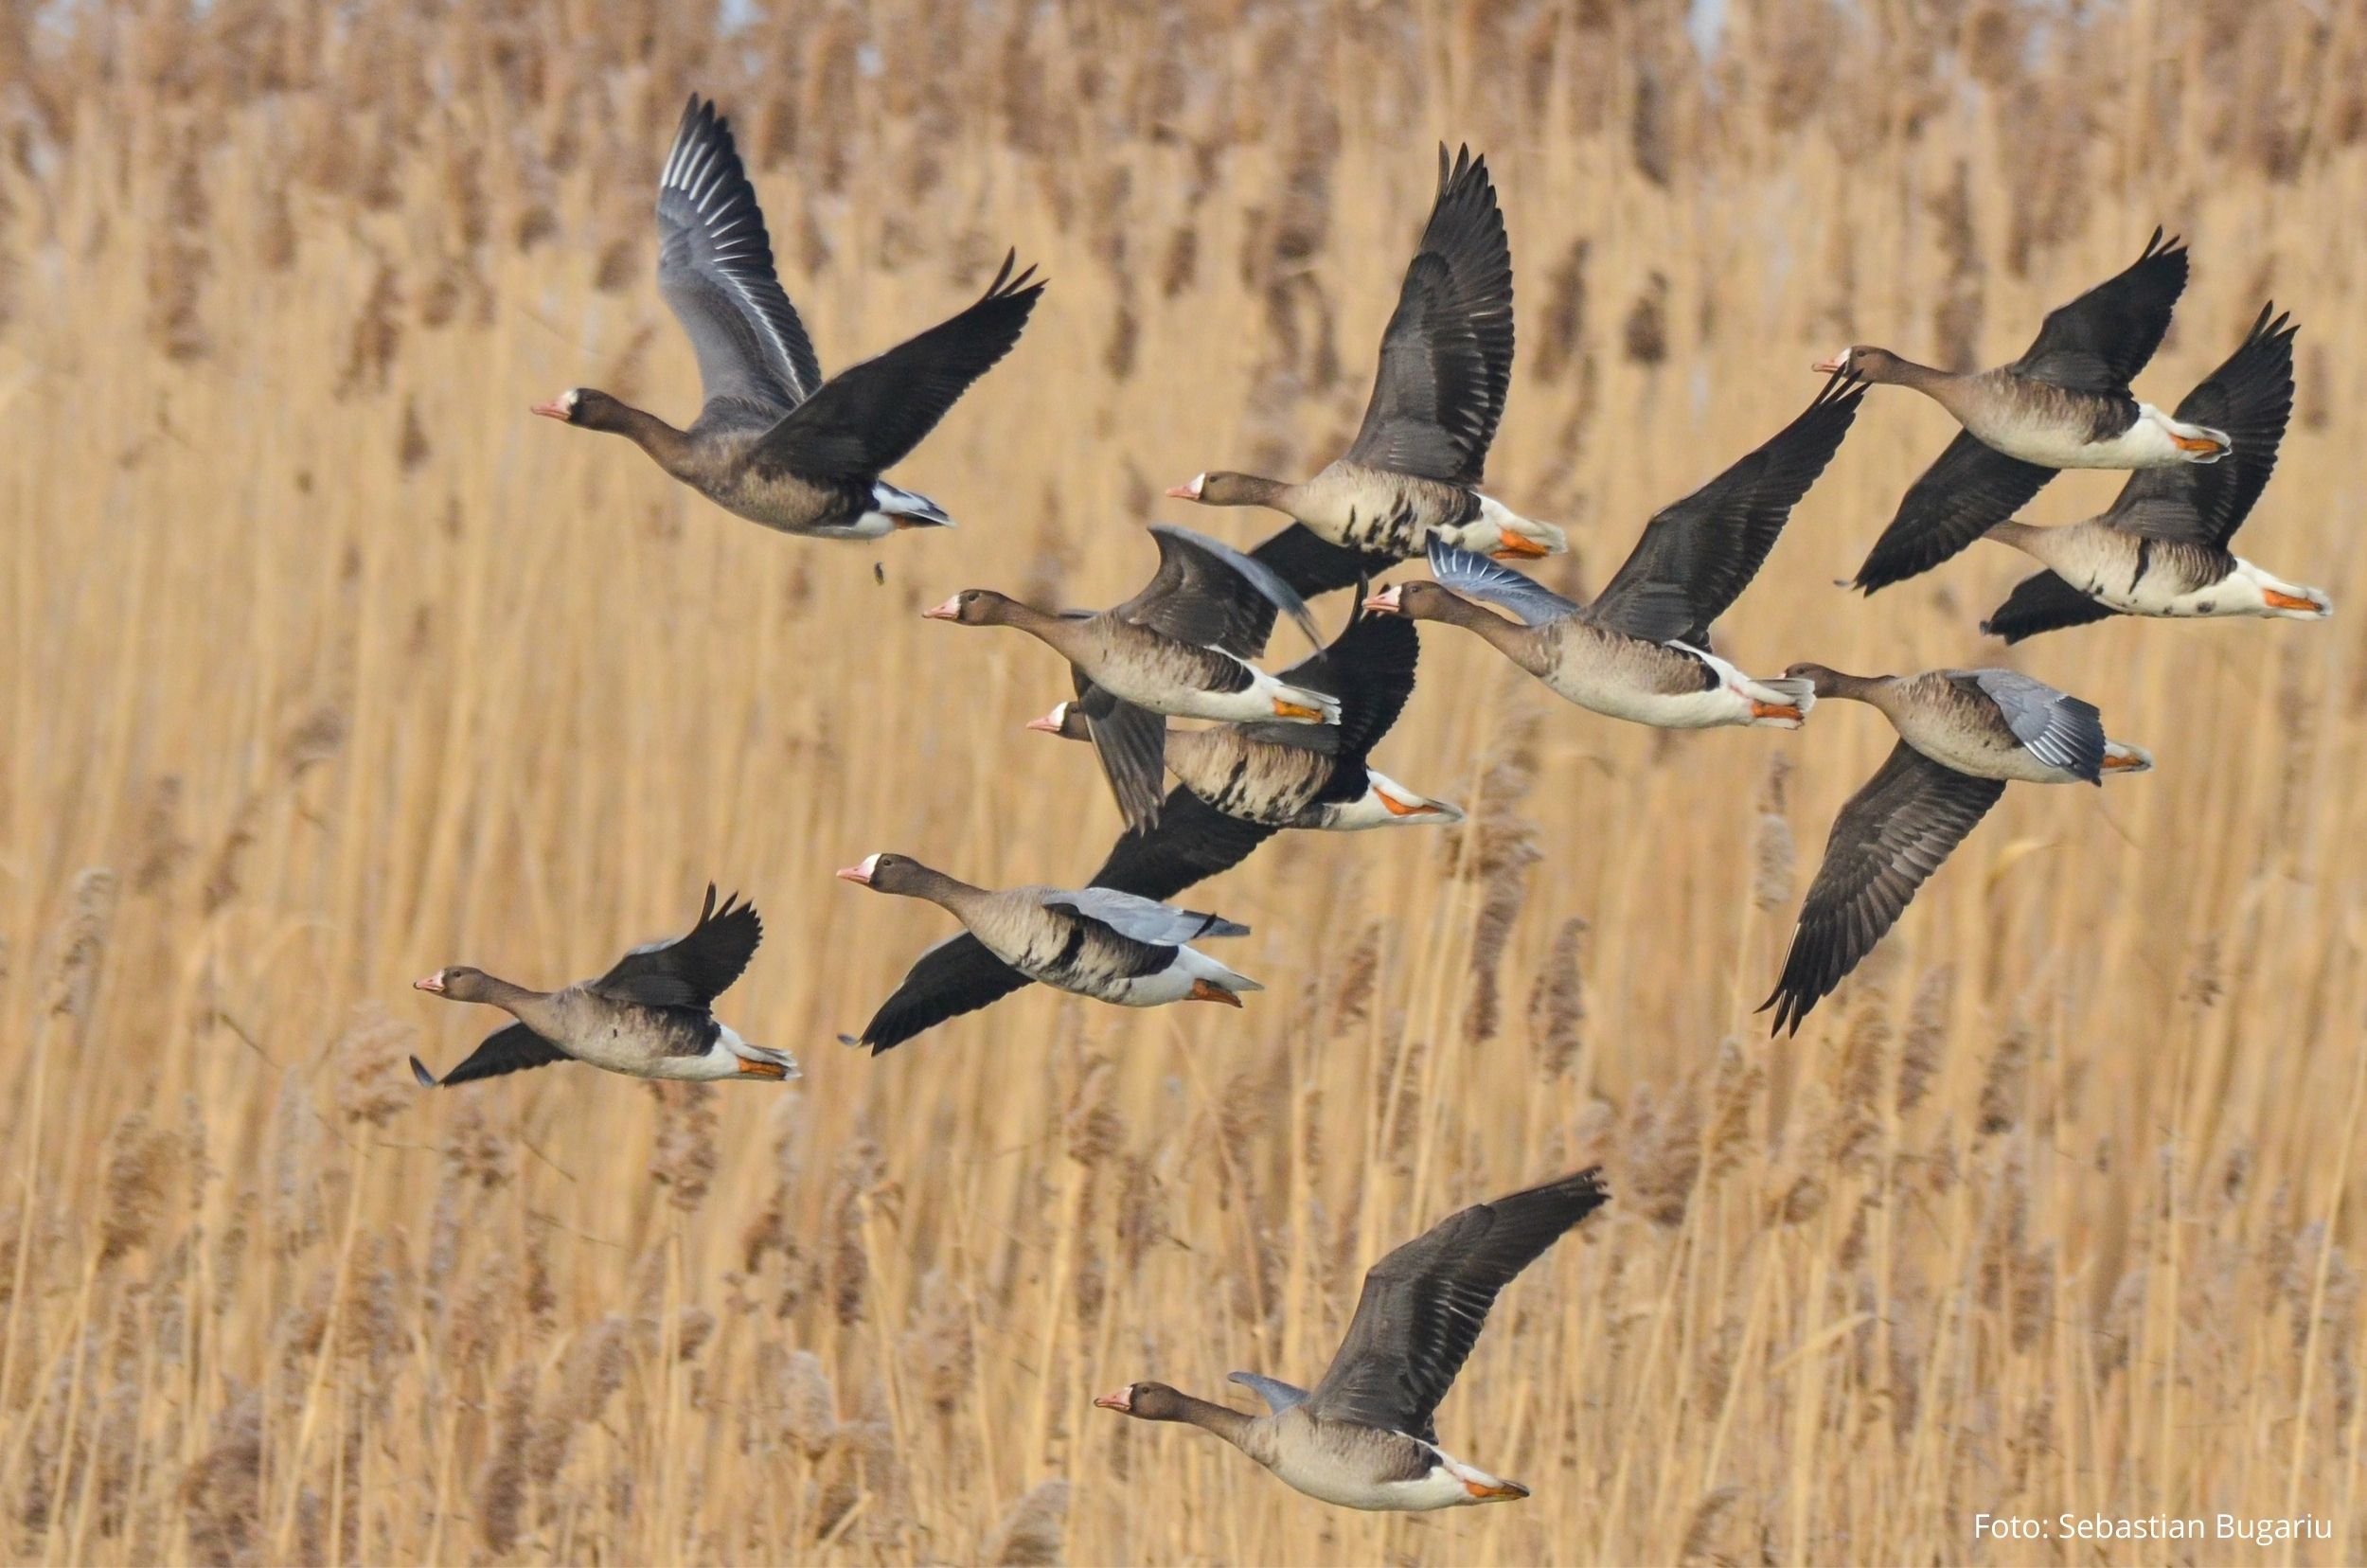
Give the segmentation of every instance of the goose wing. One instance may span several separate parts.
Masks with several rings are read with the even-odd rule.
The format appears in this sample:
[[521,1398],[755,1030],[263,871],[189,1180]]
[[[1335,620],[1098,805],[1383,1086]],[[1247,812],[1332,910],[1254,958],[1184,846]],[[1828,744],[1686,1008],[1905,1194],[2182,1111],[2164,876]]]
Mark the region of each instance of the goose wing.
[[1248,935],[1249,927],[1213,914],[1176,908],[1153,900],[1109,887],[1090,886],[1081,889],[1048,892],[1039,900],[1047,908],[1065,911],[1100,922],[1129,939],[1151,944],[1180,946],[1198,939]]
[[2225,547],[2272,476],[2293,402],[2292,340],[2299,328],[2266,305],[2240,347],[2178,404],[2176,419],[2226,432],[2234,449],[2213,464],[2180,464],[2132,472],[2106,520],[2145,537]]
[[2004,781],[1963,774],[1931,759],[1901,739],[1872,778],[1842,809],[1829,834],[1824,859],[1806,895],[1780,980],[1762,1009],[1776,1008],[1772,1033],[1794,1032],[1809,1009],[1850,972],[1896,920],[1916,891],[2002,795]]
[[2100,784],[2106,737],[2099,710],[2092,704],[2019,672],[1986,668],[1969,676],[1973,685],[1992,701],[2017,740],[2033,755],[2052,766],[2067,770],[2085,781]]
[[409,1060],[416,1080],[423,1087],[448,1086],[495,1077],[572,1059],[568,1052],[521,1023],[515,1023],[488,1037],[469,1057],[438,1080],[415,1055]]
[[1160,814],[1166,769],[1166,721],[1165,716],[1119,700],[1080,675],[1080,704],[1087,717],[1089,731],[1095,754],[1123,818],[1130,828],[1156,826]]
[[1485,161],[1463,149],[1450,163],[1440,146],[1438,192],[1418,249],[1404,276],[1398,302],[1384,332],[1376,382],[1361,427],[1346,456],[1351,462],[1450,483],[1477,485],[1505,401],[1514,349],[1510,246]]
[[2020,511],[2057,472],[1996,451],[1967,432],[1959,432],[1941,454],[1910,488],[1893,517],[1859,569],[1851,585],[1868,594],[1932,568],[1967,548],[1993,525]]
[[1309,1414],[1321,1419],[1354,1423],[1435,1441],[1433,1413],[1468,1357],[1499,1292],[1564,1234],[1609,1199],[1596,1167],[1559,1181],[1464,1209],[1387,1256],[1368,1272],[1355,1315],[1332,1363],[1306,1402]]
[[817,357],[799,317],[777,279],[765,222],[734,144],[727,118],[695,94],[689,98],[661,176],[656,209],[660,246],[657,280],[661,293],[687,333],[699,362],[704,400],[739,399],[782,412],[802,401],[823,384]]
[[684,935],[632,950],[585,989],[609,999],[646,1007],[704,1009],[743,972],[761,937],[761,923],[754,908],[732,895],[718,907],[715,886],[710,882],[699,921]]
[[871,359],[856,364],[824,384],[759,438],[754,454],[813,481],[867,482],[904,457],[929,434],[969,387],[1005,356],[1017,342],[1043,288],[1031,268],[1014,278],[1015,253],[1007,257],[988,291],[963,312]]
[[2157,350],[2188,278],[2188,254],[2180,239],[2167,240],[2158,226],[2139,258],[2120,273],[2049,313],[2034,342],[2012,367],[2020,374],[2068,389],[2122,394]]
[[1806,409],[1782,430],[1698,490],[1653,516],[1631,554],[1586,612],[1596,623],[1657,644],[1677,641],[1706,649],[1711,623],[1730,606],[1759,570],[1796,506],[1827,465],[1858,413],[1864,383],[1837,373]]
[[[1223,815],[1180,786],[1168,792],[1155,829],[1123,834],[1091,881],[1095,886],[1114,888],[1153,900],[1170,898],[1195,882],[1235,866],[1277,829]],[[925,951],[857,1038],[843,1037],[878,1054],[948,1020],[986,1007],[1032,983],[965,931]]]
[[1271,569],[1298,595],[1307,597],[1353,586],[1379,575],[1397,562],[1397,558],[1385,553],[1355,550],[1326,541],[1303,524],[1293,523],[1279,530],[1250,552],[1253,558]]
[[1980,627],[1985,634],[1999,636],[2010,645],[2048,631],[2086,624],[2111,617],[2114,610],[2083,593],[2051,570],[2042,570],[2023,579]]
[[1510,612],[1530,628],[1579,613],[1580,606],[1522,574],[1433,537],[1428,547],[1428,561],[1436,581],[1464,597],[1484,600]]
[[1175,525],[1154,524],[1149,529],[1160,554],[1160,566],[1149,584],[1112,612],[1119,618],[1196,646],[1216,648],[1243,660],[1256,659],[1269,638],[1277,614],[1289,614],[1312,645],[1321,648],[1323,639],[1303,599],[1268,566],[1218,541]]

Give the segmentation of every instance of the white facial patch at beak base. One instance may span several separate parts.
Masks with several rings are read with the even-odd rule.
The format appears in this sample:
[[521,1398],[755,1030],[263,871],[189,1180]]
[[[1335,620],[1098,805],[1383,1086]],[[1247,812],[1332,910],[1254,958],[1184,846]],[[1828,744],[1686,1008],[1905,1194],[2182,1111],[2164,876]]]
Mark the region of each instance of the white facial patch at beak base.
[[1202,472],[1184,485],[1170,487],[1166,493],[1171,498],[1198,501],[1201,498],[1207,474]]
[[413,989],[435,994],[442,994],[446,989],[445,984],[444,971],[440,970],[434,973],[415,982]]
[[880,856],[876,851],[855,865],[838,870],[835,874],[837,878],[868,886],[871,882]]

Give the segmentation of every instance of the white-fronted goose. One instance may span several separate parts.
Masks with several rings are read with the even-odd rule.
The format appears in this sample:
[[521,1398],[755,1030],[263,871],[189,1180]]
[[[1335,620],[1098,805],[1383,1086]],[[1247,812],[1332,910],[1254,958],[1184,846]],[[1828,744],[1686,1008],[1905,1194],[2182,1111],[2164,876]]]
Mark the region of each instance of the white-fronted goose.
[[2057,471],[2069,468],[2140,469],[2216,461],[2230,449],[2229,433],[2171,416],[2135,399],[2129,384],[2158,348],[2188,276],[2188,252],[2158,228],[2140,258],[2123,272],[2050,313],[2029,349],[2010,364],[1979,372],[1948,372],[1914,364],[1887,349],[1857,345],[1814,368],[1846,368],[1868,382],[1905,385],[1931,397],[1966,428],[1913,486],[1852,583],[1868,594],[1947,561],[2030,501]]
[[2162,617],[2272,616],[2319,620],[2332,612],[2324,591],[2287,582],[2232,553],[2227,546],[2272,475],[2293,400],[2292,340],[2297,329],[2269,306],[2264,309],[2239,348],[2179,404],[2177,419],[2226,430],[2234,445],[2228,458],[2213,465],[2149,469],[2134,472],[2109,511],[2067,527],[2035,527],[2013,520],[1995,524],[1986,535],[2028,554],[2050,568],[2021,581],[1982,628],[2012,643],[2042,632],[2124,615]]
[[1887,717],[1901,738],[1881,769],[1844,805],[1834,823],[1819,871],[1806,895],[1780,981],[1760,1010],[1776,1009],[1772,1033],[1791,1032],[1894,925],[1916,891],[1995,803],[2008,782],[2100,784],[2105,773],[2139,773],[2153,767],[2149,752],[2107,739],[2097,708],[2023,674],[2001,669],[1937,669],[1911,677],[1847,675],[1815,664],[1800,664],[1788,673],[1812,682],[1820,698],[1865,702]]
[[[1592,603],[1582,607],[1512,570],[1435,542],[1429,555],[1437,584],[1409,583],[1376,596],[1373,610],[1458,625],[1480,635],[1566,700],[1600,713],[1669,729],[1753,724],[1797,728],[1814,699],[1806,682],[1753,678],[1708,650],[1711,624],[1753,579],[1801,497],[1823,471],[1853,421],[1864,388],[1837,375],[1789,425],[1699,490],[1655,514],[1627,561]],[[1474,597],[1501,606],[1519,618],[1510,622],[1469,601]]]
[[840,878],[884,893],[925,899],[950,911],[993,955],[1032,980],[1114,1005],[1142,1007],[1185,1001],[1214,1002],[1239,1007],[1238,993],[1264,988],[1185,944],[1196,939],[1247,935],[1249,927],[1209,914],[1182,910],[1104,887],[1065,890],[1034,885],[991,892],[959,881],[903,855],[876,853],[836,873]]
[[534,991],[466,966],[448,966],[415,983],[415,989],[455,1001],[494,1005],[519,1020],[494,1034],[440,1080],[415,1056],[410,1066],[421,1087],[451,1085],[572,1059],[632,1077],[662,1079],[790,1078],[801,1076],[797,1061],[787,1052],[753,1045],[712,1015],[712,1002],[739,977],[762,936],[757,912],[733,896],[718,907],[715,887],[710,883],[698,923],[683,936],[633,949],[602,976],[551,992]]
[[1264,1399],[1270,1412],[1258,1417],[1184,1394],[1165,1383],[1139,1381],[1094,1402],[1144,1420],[1188,1422],[1224,1438],[1298,1491],[1326,1503],[1361,1509],[1419,1511],[1526,1497],[1529,1489],[1450,1456],[1438,1445],[1433,1414],[1471,1351],[1496,1296],[1511,1280],[1609,1198],[1597,1167],[1559,1181],[1464,1209],[1390,1254],[1368,1272],[1355,1316],[1330,1366],[1311,1392],[1250,1371],[1228,1374]]
[[872,539],[899,527],[952,525],[935,502],[884,482],[880,475],[923,440],[964,392],[1015,345],[1043,287],[1031,269],[1013,278],[1011,255],[981,299],[953,317],[825,383],[804,326],[777,280],[764,221],[723,116],[693,95],[662,173],[656,211],[660,241],[658,285],[697,351],[704,401],[696,421],[683,430],[595,388],[573,388],[531,411],[570,424],[629,437],[670,474],[737,515],[788,533],[839,539]]
[[[1167,900],[1193,884],[1237,865],[1278,829],[1220,813],[1179,784],[1166,794],[1156,828],[1123,833],[1086,883],[1154,900]],[[841,1042],[881,1054],[946,1021],[987,1007],[1030,984],[1032,978],[1004,961],[967,930],[925,951],[857,1036],[841,1034]]]
[[[1203,802],[1231,816],[1276,828],[1348,830],[1388,826],[1455,823],[1465,815],[1458,808],[1408,790],[1368,766],[1367,753],[1394,722],[1414,686],[1419,637],[1404,618],[1358,615],[1329,647],[1282,674],[1287,682],[1337,696],[1342,715],[1336,727],[1267,722],[1183,730],[1154,718],[1153,745],[1139,757],[1122,753],[1121,767],[1112,767],[1109,749],[1102,751],[1112,786],[1131,829],[1155,827],[1163,767]],[[1064,702],[1026,727],[1073,739],[1095,740],[1100,729],[1081,701]],[[1141,811],[1130,804],[1148,799],[1152,809]]]
[[1304,602],[1270,570],[1229,547],[1182,527],[1154,524],[1149,530],[1160,552],[1160,567],[1148,586],[1112,610],[1088,615],[1048,613],[985,589],[963,590],[923,615],[969,626],[1007,626],[1028,633],[1066,657],[1076,670],[1111,698],[1154,714],[1231,722],[1272,720],[1312,724],[1337,722],[1338,699],[1283,682],[1248,663],[1261,652],[1278,610],[1287,611],[1314,645],[1322,642]]
[[[1568,546],[1560,529],[1519,516],[1477,490],[1505,400],[1514,350],[1511,255],[1486,161],[1462,149],[1450,165],[1442,144],[1434,205],[1382,339],[1377,378],[1361,430],[1346,454],[1301,484],[1228,472],[1204,472],[1168,490],[1169,496],[1212,506],[1261,506],[1287,513],[1314,537],[1284,547],[1288,554],[1325,574],[1302,593],[1340,586],[1420,552],[1434,536],[1481,553],[1525,558],[1559,553]],[[1318,541],[1331,547],[1329,563],[1308,547]]]

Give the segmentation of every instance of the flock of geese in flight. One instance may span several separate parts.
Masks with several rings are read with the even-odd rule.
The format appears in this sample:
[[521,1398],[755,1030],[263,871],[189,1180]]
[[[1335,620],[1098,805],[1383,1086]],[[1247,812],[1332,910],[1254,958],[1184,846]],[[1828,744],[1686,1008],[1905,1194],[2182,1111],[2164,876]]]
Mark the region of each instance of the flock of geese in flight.
[[[1633,551],[1591,603],[1573,602],[1509,565],[1564,552],[1563,531],[1518,513],[1478,489],[1507,394],[1514,343],[1510,247],[1485,159],[1441,150],[1435,201],[1383,335],[1372,400],[1349,450],[1303,482],[1211,470],[1166,492],[1202,507],[1264,507],[1292,521],[1248,552],[1168,523],[1149,526],[1158,566],[1140,593],[1098,612],[1041,607],[976,586],[925,612],[934,620],[1023,632],[1067,662],[1074,694],[1026,727],[1092,745],[1127,829],[1085,886],[984,889],[901,853],[873,853],[837,876],[875,891],[935,902],[964,929],[924,952],[852,1043],[880,1053],[1034,982],[1123,1007],[1240,1000],[1259,985],[1197,947],[1248,928],[1166,901],[1287,829],[1348,830],[1460,821],[1458,808],[1389,779],[1369,763],[1414,689],[1421,621],[1471,633],[1571,704],[1656,728],[1800,727],[1822,700],[1866,703],[1897,731],[1895,749],[1839,813],[1767,1009],[1789,1031],[1860,962],[2010,783],[2091,783],[2152,767],[2146,751],[2108,738],[2097,707],[2022,673],[1991,668],[1860,676],[1810,663],[1754,677],[1714,651],[1713,627],[1749,585],[1856,419],[1869,385],[1897,384],[1933,399],[1964,428],[1907,493],[1853,581],[1867,594],[1933,568],[1985,537],[2038,563],[1982,627],[2009,643],[2110,616],[2323,618],[2329,599],[2234,556],[2228,545],[2269,483],[2292,403],[2292,322],[2267,307],[2234,352],[2166,414],[2130,390],[2163,336],[2188,274],[2188,252],[2158,232],[2129,267],[2049,314],[2027,352],[1995,369],[1949,373],[1860,344],[1814,367],[1830,378],[1797,417],[1711,481],[1648,518]],[[883,477],[1017,342],[1045,287],[1010,256],[979,299],[951,318],[828,379],[774,271],[766,226],[723,116],[693,96],[658,182],[659,287],[695,348],[705,401],[685,429],[593,388],[569,389],[533,413],[632,439],[668,473],[733,513],[789,534],[855,541],[952,523],[945,508]],[[1358,1508],[1425,1509],[1527,1495],[1438,1448],[1433,1417],[1500,1289],[1609,1197],[1593,1169],[1456,1213],[1373,1267],[1343,1345],[1313,1390],[1236,1372],[1271,1408],[1256,1417],[1144,1381],[1095,1400],[1102,1408],[1209,1429],[1309,1496]],[[756,911],[710,888],[689,933],[628,953],[600,977],[543,992],[454,965],[416,983],[422,991],[502,1008],[515,1019],[440,1079],[413,1059],[422,1086],[453,1085],[571,1059],[644,1078],[782,1080],[799,1073],[790,1053],[752,1044],[712,1013],[760,941]],[[2014,515],[2061,468],[2130,471],[2110,508],[2071,526],[2032,527]],[[1278,621],[1287,618],[1312,651],[1276,673],[1260,666]],[[1353,588],[1346,627],[1324,643],[1307,598]],[[1418,558],[1431,579],[1371,584]]]

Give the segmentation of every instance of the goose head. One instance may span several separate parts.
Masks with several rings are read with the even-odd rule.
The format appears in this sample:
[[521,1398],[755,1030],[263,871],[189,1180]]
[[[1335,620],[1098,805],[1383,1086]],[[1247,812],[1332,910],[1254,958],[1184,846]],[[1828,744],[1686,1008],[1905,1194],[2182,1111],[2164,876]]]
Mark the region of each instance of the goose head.
[[548,401],[531,405],[530,413],[565,423],[596,430],[621,430],[628,420],[630,410],[621,401],[597,389],[578,387],[565,390]]
[[1006,618],[1014,601],[995,591],[984,589],[967,589],[922,613],[924,617],[972,626],[998,624]]
[[1071,740],[1091,740],[1089,722],[1081,709],[1074,702],[1064,701],[1055,705],[1045,716],[1029,721],[1024,727],[1030,731],[1046,733]]
[[1155,1381],[1138,1381],[1095,1399],[1095,1407],[1112,1410],[1146,1420],[1183,1420],[1186,1403],[1185,1397],[1169,1385]]
[[488,975],[473,967],[454,965],[445,967],[415,982],[414,989],[459,1002],[484,1001],[489,990]]
[[1867,345],[1853,345],[1810,366],[1817,373],[1830,374],[1844,371],[1867,383],[1887,383],[1901,380],[1900,369],[1907,363],[1890,349]]
[[893,853],[873,853],[855,864],[836,871],[837,878],[884,893],[905,893],[915,890],[930,874],[927,868],[912,858]]

